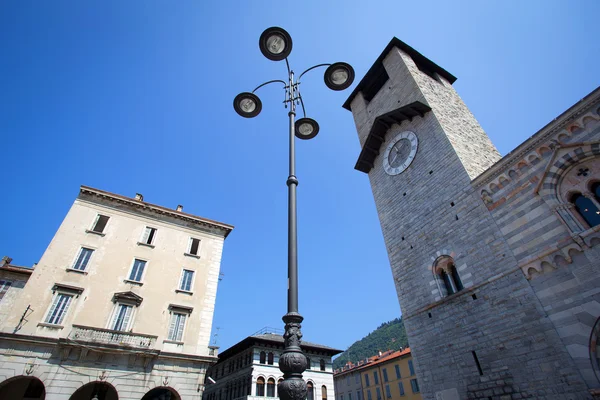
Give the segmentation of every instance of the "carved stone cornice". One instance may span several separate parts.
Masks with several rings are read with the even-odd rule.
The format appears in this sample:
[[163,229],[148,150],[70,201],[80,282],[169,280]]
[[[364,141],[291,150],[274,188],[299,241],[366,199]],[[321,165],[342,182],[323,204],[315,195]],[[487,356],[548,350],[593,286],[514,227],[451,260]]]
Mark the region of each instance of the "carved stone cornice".
[[481,174],[472,180],[472,184],[475,188],[479,188],[490,183],[505,171],[508,167],[518,163],[521,159],[541,145],[550,142],[553,135],[557,134],[561,130],[578,118],[582,116],[586,113],[595,105],[600,104],[600,88],[597,89],[572,106],[525,141],[494,164]]

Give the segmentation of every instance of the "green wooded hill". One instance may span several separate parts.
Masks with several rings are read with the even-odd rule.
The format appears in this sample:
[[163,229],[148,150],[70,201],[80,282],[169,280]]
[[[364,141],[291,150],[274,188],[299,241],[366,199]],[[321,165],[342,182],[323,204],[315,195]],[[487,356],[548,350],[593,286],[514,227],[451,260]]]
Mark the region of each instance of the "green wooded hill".
[[383,323],[375,330],[360,340],[352,344],[346,351],[342,353],[334,360],[333,365],[334,369],[342,368],[348,361],[355,363],[359,361],[375,355],[380,351],[393,350],[398,350],[402,347],[408,346],[408,341],[404,325],[401,317],[391,321]]

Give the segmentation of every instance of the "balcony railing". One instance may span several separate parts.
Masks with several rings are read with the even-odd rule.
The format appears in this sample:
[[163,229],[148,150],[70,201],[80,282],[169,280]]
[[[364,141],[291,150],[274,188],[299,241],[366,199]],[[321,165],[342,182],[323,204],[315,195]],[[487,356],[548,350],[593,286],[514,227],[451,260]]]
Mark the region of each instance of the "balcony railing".
[[73,329],[68,338],[75,341],[81,341],[131,347],[149,349],[153,348],[155,344],[157,336],[148,335],[136,333],[124,332],[100,328],[77,325],[73,325]]

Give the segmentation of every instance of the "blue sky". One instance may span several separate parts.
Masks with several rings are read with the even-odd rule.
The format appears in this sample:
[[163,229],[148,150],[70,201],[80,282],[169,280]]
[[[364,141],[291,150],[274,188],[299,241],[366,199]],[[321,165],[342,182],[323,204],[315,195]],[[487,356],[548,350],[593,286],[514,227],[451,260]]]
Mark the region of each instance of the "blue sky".
[[[232,100],[238,92],[249,91],[268,79],[285,79],[285,64],[265,60],[258,48],[258,36],[269,26],[283,26],[295,40],[290,62],[297,73],[316,63],[347,61],[355,67],[358,82],[393,36],[398,37],[458,77],[455,87],[503,155],[599,85],[600,44],[596,28],[600,5],[598,1],[460,1],[446,2],[372,1],[234,2],[133,0],[129,1],[4,1],[0,3],[0,127],[3,195],[0,204],[0,255],[10,255],[16,264],[29,266],[38,261],[83,184],[129,196],[143,192],[146,201],[172,207],[182,203],[186,211],[237,226],[226,242],[213,327],[220,327],[218,343],[224,349],[265,326],[282,327],[281,317],[286,311],[287,114],[282,105],[283,91],[274,84],[259,91],[264,111],[256,119],[246,120],[233,113]],[[352,169],[360,150],[351,113],[340,107],[351,91],[332,92],[324,86],[320,70],[308,74],[301,87],[308,115],[318,121],[322,130],[314,140],[297,143],[298,165],[300,312],[305,316],[304,339],[344,349],[384,322],[401,315],[367,175]]]

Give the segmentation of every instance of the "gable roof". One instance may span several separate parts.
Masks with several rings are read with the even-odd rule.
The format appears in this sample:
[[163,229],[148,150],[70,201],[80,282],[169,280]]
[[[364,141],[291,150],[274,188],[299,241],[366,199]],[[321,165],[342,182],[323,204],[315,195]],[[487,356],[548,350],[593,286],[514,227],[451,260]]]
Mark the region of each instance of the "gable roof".
[[380,77],[387,75],[383,64],[383,60],[394,47],[396,47],[408,54],[420,68],[436,73],[445,78],[451,84],[456,81],[456,77],[427,58],[406,43],[395,37],[393,37],[373,65],[368,71],[363,78],[355,88],[343,105],[343,108],[351,111],[350,105],[355,96],[361,91],[369,89],[373,85],[380,81]]

